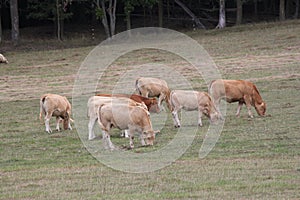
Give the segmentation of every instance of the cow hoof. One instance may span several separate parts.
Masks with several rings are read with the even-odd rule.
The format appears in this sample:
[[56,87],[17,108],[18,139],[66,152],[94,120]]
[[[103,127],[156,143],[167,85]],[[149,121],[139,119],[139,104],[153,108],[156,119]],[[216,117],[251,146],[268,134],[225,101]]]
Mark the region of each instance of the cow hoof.
[[177,128],[180,128],[180,125],[176,125],[173,127]]

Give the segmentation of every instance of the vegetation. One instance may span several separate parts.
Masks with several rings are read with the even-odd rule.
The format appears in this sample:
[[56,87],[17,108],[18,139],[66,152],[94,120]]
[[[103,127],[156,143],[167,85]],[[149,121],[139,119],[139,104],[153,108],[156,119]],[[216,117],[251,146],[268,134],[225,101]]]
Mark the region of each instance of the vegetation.
[[[198,152],[208,125],[208,120],[203,119],[204,127],[199,129],[193,143],[183,156],[169,166],[154,172],[142,174],[125,173],[111,169],[94,159],[80,141],[76,129],[48,134],[44,130],[44,125],[38,119],[40,94],[51,92],[66,95],[71,100],[73,82],[81,62],[95,46],[82,44],[82,36],[68,37],[63,45],[47,39],[23,43],[21,47],[11,49],[9,44],[2,44],[10,64],[1,64],[0,75],[0,199],[300,199],[300,156],[299,119],[300,73],[299,62],[300,20],[277,23],[263,23],[239,26],[217,30],[184,32],[200,43],[214,59],[223,77],[229,79],[247,79],[253,81],[259,89],[263,98],[267,103],[267,116],[263,118],[256,115],[254,119],[247,119],[246,108],[242,109],[241,118],[234,117],[236,105],[229,103],[224,128],[217,144],[210,154],[204,159],[198,159]],[[185,70],[186,63],[165,52],[144,49],[125,55],[112,64],[106,77],[108,82],[102,90],[108,90],[113,79],[118,77],[123,66],[137,65],[152,62],[161,64],[166,63],[186,76],[197,89],[206,91],[206,85],[199,84],[201,80],[195,78],[193,71]],[[161,148],[166,141],[170,141],[176,132],[169,115],[164,131],[158,137],[153,148],[137,148],[132,152],[150,151]],[[117,129],[111,141],[120,145],[128,145],[128,140],[119,137]],[[196,126],[197,120],[188,122]],[[95,143],[102,141],[96,139]],[[54,118],[51,124],[54,126]]]

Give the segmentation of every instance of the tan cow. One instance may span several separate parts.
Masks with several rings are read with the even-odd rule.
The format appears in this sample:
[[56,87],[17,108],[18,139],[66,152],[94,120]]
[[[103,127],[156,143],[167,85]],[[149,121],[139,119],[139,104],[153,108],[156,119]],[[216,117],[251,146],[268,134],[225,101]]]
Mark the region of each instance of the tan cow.
[[[152,128],[152,124],[151,123],[149,114],[146,110],[139,106],[134,106],[126,104],[120,104],[108,103],[110,104],[105,104],[99,107],[98,118],[98,122],[102,130],[103,134],[103,142],[105,142],[111,150],[115,148],[110,139],[110,130],[114,127],[123,130],[128,129],[130,136],[130,148],[134,147],[133,141],[135,132],[139,133],[140,138],[142,146],[149,145],[153,145],[155,138],[155,133]],[[146,143],[145,141],[146,138]]]
[[123,104],[127,104],[131,105],[140,106],[144,109],[147,110],[147,108],[145,104],[143,103],[139,103],[131,99],[123,97],[111,97],[97,96],[94,96],[90,97],[87,104],[88,110],[89,123],[88,124],[88,131],[89,129],[88,138],[89,140],[93,140],[96,137],[94,131],[94,127],[95,123],[98,118],[98,111],[99,107],[103,105],[108,103]]
[[116,97],[124,97],[129,98],[139,103],[144,103],[147,107],[148,111],[152,113],[159,113],[160,111],[158,105],[157,99],[155,98],[149,98],[145,97],[135,94],[98,94],[96,96]]
[[202,127],[202,119],[201,119],[203,114],[209,118],[212,123],[214,123],[218,120],[219,116],[219,113],[218,113],[214,104],[210,96],[205,92],[192,91],[184,90],[173,90],[170,95],[170,101],[172,108],[172,114],[175,127],[180,127],[181,125],[178,116],[178,112],[182,109],[189,111],[198,110],[198,125]]
[[160,109],[161,111],[162,109],[162,101],[166,101],[169,110],[171,110],[170,101],[169,103],[170,92],[169,88],[166,82],[166,81],[157,78],[145,77],[141,77],[137,79],[136,78],[135,88],[136,86],[136,91],[141,95],[145,97],[158,97],[158,105]]
[[3,54],[0,54],[0,63],[4,63],[8,64],[8,60],[5,58]]
[[45,120],[46,132],[51,133],[52,131],[50,127],[49,122],[52,116],[56,116],[56,130],[59,131],[60,129],[59,125],[62,118],[63,122],[63,126],[65,130],[68,129],[72,130],[70,123],[71,109],[71,105],[65,96],[61,96],[56,94],[45,94],[41,96],[40,101],[40,113],[39,117],[41,121],[43,113],[45,116]]
[[248,81],[242,80],[223,80],[219,79],[221,80],[216,80],[212,81],[209,87],[209,90],[212,97],[213,98],[217,108],[219,111],[220,100],[223,99],[229,103],[235,102],[239,102],[236,114],[236,116],[239,116],[242,105],[245,104],[248,110],[248,113],[249,117],[253,118],[253,115],[251,111],[251,106],[254,106],[259,116],[264,116],[266,111],[266,104],[262,99],[256,86],[252,83]]

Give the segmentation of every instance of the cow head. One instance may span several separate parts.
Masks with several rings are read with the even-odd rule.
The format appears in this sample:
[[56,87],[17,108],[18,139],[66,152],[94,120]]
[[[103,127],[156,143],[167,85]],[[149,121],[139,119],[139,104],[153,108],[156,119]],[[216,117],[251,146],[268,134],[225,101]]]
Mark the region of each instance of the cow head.
[[259,104],[255,104],[255,108],[258,114],[258,115],[263,116],[265,116],[266,108],[266,104],[267,103],[263,102]]
[[147,145],[148,145],[152,146],[154,142],[156,133],[160,132],[159,131],[149,130],[144,132],[144,137],[146,144]]
[[157,103],[155,104],[151,104],[149,108],[149,112],[154,113],[160,113],[160,110],[158,104]]
[[62,116],[61,116],[63,119],[63,124],[64,130],[70,129],[69,128],[70,118],[68,113],[67,112]]
[[208,117],[209,118],[211,123],[217,123],[217,122],[221,117],[221,116],[217,110],[216,109],[213,103],[211,102],[207,102],[206,106],[205,106],[203,111],[204,115]]

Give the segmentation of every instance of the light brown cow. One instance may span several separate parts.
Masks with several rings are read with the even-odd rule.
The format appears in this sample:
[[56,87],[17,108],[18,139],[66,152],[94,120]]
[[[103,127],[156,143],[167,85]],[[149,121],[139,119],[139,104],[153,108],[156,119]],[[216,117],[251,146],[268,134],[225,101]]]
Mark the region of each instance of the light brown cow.
[[115,148],[110,139],[110,130],[114,127],[123,130],[128,129],[130,137],[130,148],[134,147],[133,141],[135,132],[139,133],[140,138],[142,146],[149,145],[153,145],[155,138],[155,131],[153,131],[151,122],[149,114],[146,110],[139,106],[135,106],[123,104],[115,104],[111,103],[109,104],[105,104],[99,107],[98,118],[98,122],[103,133],[103,139],[104,145],[109,147],[112,151]]
[[155,98],[149,98],[145,97],[135,94],[98,94],[96,96],[116,97],[124,97],[129,98],[139,103],[144,103],[147,107],[148,111],[152,113],[159,113],[160,111],[158,105],[157,99]]
[[205,92],[192,91],[184,90],[173,90],[170,95],[170,100],[172,108],[172,114],[175,127],[180,127],[181,125],[178,116],[178,112],[182,109],[189,111],[198,110],[198,125],[202,127],[202,119],[201,119],[203,114],[209,118],[212,123],[214,123],[217,121],[219,117],[219,113],[218,113],[214,104],[210,96]]
[[252,83],[248,81],[242,80],[223,80],[219,79],[221,80],[216,80],[212,81],[209,87],[209,90],[212,97],[213,98],[217,108],[219,111],[220,100],[223,99],[227,101],[228,103],[237,102],[239,103],[237,109],[236,116],[239,116],[242,105],[245,104],[248,110],[248,113],[249,117],[253,118],[253,115],[251,111],[251,106],[254,106],[259,116],[264,116],[266,111],[266,104],[262,99],[256,86]]
[[4,63],[8,64],[8,60],[3,56],[5,55],[0,54],[0,63]]
[[65,130],[68,129],[72,130],[70,123],[71,109],[71,105],[65,96],[61,96],[56,94],[45,94],[41,96],[40,101],[40,113],[39,117],[41,121],[43,113],[45,116],[45,120],[46,132],[51,133],[52,131],[50,127],[49,122],[52,116],[56,116],[56,130],[59,131],[60,129],[59,125],[62,118],[63,122],[63,126]]
[[169,101],[170,95],[170,91],[166,81],[157,78],[145,77],[141,77],[137,79],[136,78],[135,88],[136,86],[136,91],[141,95],[145,97],[158,97],[158,105],[161,111],[162,109],[162,101],[166,101],[167,107],[168,105],[169,110],[171,110],[170,102]]
[[89,123],[88,124],[88,131],[89,129],[88,138],[89,140],[93,140],[96,137],[94,131],[94,127],[95,123],[98,118],[98,111],[99,107],[103,105],[108,103],[123,104],[127,104],[131,105],[140,106],[146,110],[148,109],[144,103],[139,103],[131,99],[124,97],[111,97],[97,96],[93,96],[91,97],[90,97],[87,104],[88,110]]

